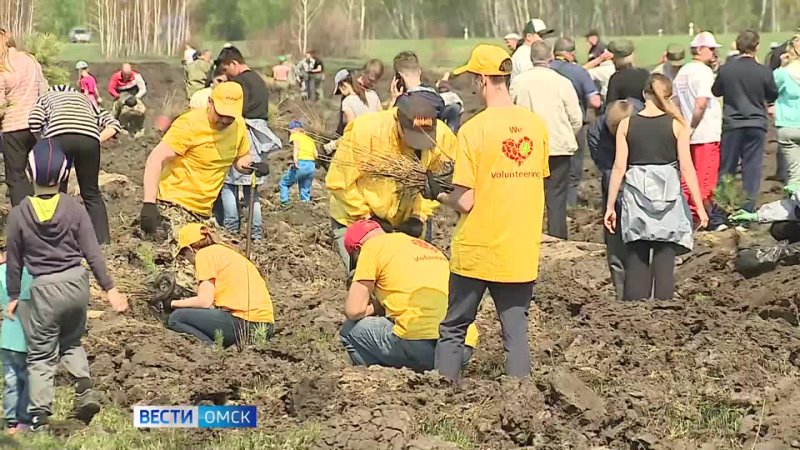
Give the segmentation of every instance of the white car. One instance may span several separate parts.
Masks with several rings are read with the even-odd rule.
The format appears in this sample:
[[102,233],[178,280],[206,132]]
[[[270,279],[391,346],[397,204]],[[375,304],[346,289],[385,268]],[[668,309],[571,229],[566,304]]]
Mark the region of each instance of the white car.
[[92,35],[90,31],[84,28],[74,28],[69,32],[70,43],[90,43]]

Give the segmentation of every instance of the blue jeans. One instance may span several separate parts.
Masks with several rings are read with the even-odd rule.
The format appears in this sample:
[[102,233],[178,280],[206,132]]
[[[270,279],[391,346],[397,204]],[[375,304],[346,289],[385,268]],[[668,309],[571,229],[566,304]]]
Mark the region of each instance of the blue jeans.
[[[222,187],[219,197],[214,206],[214,214],[215,220],[225,228],[229,232],[234,233],[238,233],[240,229],[239,204],[238,197],[240,186],[226,183]],[[263,235],[261,206],[258,200],[258,185],[254,192],[255,198],[253,216],[252,237],[255,241],[261,239]],[[245,204],[249,206],[251,191],[251,186],[241,186]]]
[[274,332],[274,325],[270,323],[247,322],[232,315],[229,311],[221,309],[191,308],[179,308],[172,312],[168,320],[168,328],[174,331],[194,336],[207,345],[214,345],[215,334],[222,333],[222,345],[226,348],[237,343],[238,339],[244,335],[243,331],[245,326],[253,328],[257,326],[266,326],[268,337],[272,336]]
[[280,202],[283,204],[289,203],[290,199],[289,194],[289,190],[294,184],[298,184],[300,193],[300,198],[301,202],[309,202],[311,199],[311,189],[316,168],[316,161],[300,160],[297,167],[292,166],[286,171],[280,181]]
[[735,175],[740,162],[742,169],[742,182],[743,188],[748,197],[746,204],[741,207],[752,212],[759,198],[766,139],[766,130],[754,127],[723,130],[721,140],[720,182],[725,174]]
[[[347,351],[353,364],[362,366],[377,365],[396,368],[406,367],[416,371],[423,371],[432,370],[434,366],[434,358],[437,340],[411,340],[403,339],[395,335],[392,330],[394,323],[386,317],[367,317],[357,321],[346,320],[340,332],[340,340]],[[465,365],[472,354],[472,349],[465,346],[462,361]]]
[[3,349],[0,349],[0,356],[3,362],[4,380],[3,403],[4,419],[7,427],[18,423],[30,424],[30,419],[27,410],[29,402],[29,390],[27,368],[26,360],[27,354]]

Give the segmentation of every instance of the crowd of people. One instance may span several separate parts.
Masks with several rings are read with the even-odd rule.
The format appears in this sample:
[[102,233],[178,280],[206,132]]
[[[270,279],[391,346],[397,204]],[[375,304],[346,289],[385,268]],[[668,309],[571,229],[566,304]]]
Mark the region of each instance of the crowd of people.
[[[325,166],[332,244],[348,280],[340,342],[354,364],[433,370],[456,382],[479,343],[475,320],[486,290],[490,293],[502,325],[507,375],[526,378],[531,371],[528,316],[538,276],[542,234],[569,239],[569,206],[578,205],[586,152],[600,171],[609,272],[619,300],[674,299],[676,256],[691,250],[696,228],[715,230],[751,222],[773,222],[774,237],[800,242],[800,154],[800,34],[786,43],[776,70],[757,62],[760,35],[747,29],[736,38],[737,55],[720,64],[715,35],[704,30],[685,45],[671,45],[653,73],[636,65],[634,43],[623,38],[605,44],[594,30],[585,36],[591,48],[583,64],[572,37],[560,37],[540,19],[531,19],[519,34],[505,35],[505,47],[483,44],[473,48],[467,63],[430,84],[415,52],[400,52],[392,61],[393,76],[385,106],[375,88],[385,71],[380,60],[371,60],[360,70],[341,69],[333,78],[333,96],[340,96],[335,138],[325,141],[298,116],[288,124],[291,159],[279,182],[280,205],[291,208],[291,189],[297,184],[300,202],[309,202],[318,162]],[[6,309],[0,341],[6,379],[3,402],[8,429],[46,429],[52,412],[54,371],[60,361],[75,380],[74,417],[88,423],[100,408],[80,339],[85,331],[90,286],[84,259],[115,311],[124,312],[129,307],[106,267],[101,246],[111,241],[105,204],[98,186],[101,144],[144,116],[144,77],[127,63],[109,80],[108,91],[114,101],[108,113],[87,63],[79,61],[77,86],[48,86],[37,60],[17,48],[11,35],[0,29],[0,125],[7,183],[13,208],[9,216],[0,300]],[[187,111],[173,120],[145,162],[139,229],[142,237],[157,242],[160,262],[175,273],[176,295],[152,302],[165,326],[207,344],[246,345],[249,335],[273,336],[276,320],[265,274],[244,254],[227,244],[227,236],[240,232],[247,212],[247,241],[264,238],[259,188],[269,174],[268,156],[284,146],[270,126],[268,85],[234,45],[226,44],[216,58],[187,46],[184,58]],[[778,130],[782,176],[789,199],[758,208],[766,132],[773,116]],[[301,83],[304,99],[317,101],[325,69],[316,52],[309,52],[296,72],[285,58],[271,70],[276,83]],[[410,192],[398,180],[370,175],[364,168],[375,158],[416,164],[426,172],[423,189]],[[729,218],[714,203],[713,192],[723,174],[736,174],[740,167],[748,201]],[[448,257],[432,243],[433,216],[443,204],[459,214]],[[463,77],[476,91],[484,109],[462,124],[464,102],[453,87],[452,77]],[[84,205],[63,194],[71,169],[75,169]]]

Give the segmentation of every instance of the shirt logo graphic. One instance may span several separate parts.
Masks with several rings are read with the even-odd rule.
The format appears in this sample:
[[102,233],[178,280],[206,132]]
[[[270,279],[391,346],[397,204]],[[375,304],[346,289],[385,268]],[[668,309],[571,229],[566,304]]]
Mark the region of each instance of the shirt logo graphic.
[[522,137],[521,139],[516,141],[512,139],[508,139],[503,142],[502,153],[508,158],[517,163],[519,167],[532,153],[533,147],[533,143],[531,139],[527,137]]
[[415,239],[411,241],[416,245],[424,249],[431,251],[438,251],[438,248],[427,242],[422,240],[416,239]]
[[432,127],[433,125],[433,119],[430,117],[415,117],[413,121],[413,125],[415,128],[419,128]]

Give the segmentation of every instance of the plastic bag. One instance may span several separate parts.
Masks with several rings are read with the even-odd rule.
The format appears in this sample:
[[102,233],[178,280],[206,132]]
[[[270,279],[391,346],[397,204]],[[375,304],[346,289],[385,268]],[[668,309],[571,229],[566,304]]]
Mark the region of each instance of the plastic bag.
[[740,250],[735,260],[734,265],[735,270],[747,278],[755,277],[774,270],[780,265],[791,266],[800,264],[800,242],[790,244],[787,242],[782,242],[775,246],[767,247],[759,247]]

